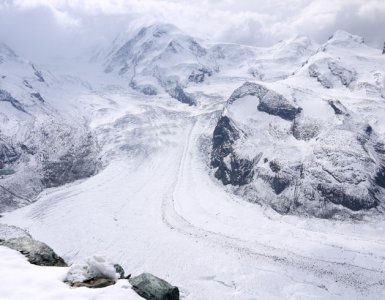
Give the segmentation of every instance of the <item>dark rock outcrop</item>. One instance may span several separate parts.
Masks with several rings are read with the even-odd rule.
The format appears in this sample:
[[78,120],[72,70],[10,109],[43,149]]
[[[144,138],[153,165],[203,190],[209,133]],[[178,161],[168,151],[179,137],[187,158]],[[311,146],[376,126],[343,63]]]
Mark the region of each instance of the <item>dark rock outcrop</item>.
[[314,62],[309,66],[308,71],[310,77],[316,78],[318,82],[320,82],[323,87],[328,88],[333,88],[338,82],[347,87],[356,79],[356,71],[348,69],[341,65],[338,61],[329,58],[325,58]]
[[329,100],[328,103],[331,107],[335,113],[336,115],[340,115],[349,116],[349,115],[346,108],[345,108],[339,100]]
[[193,70],[191,74],[189,75],[188,79],[190,82],[201,83],[208,77],[212,76],[213,72],[207,68],[203,67],[197,70]]
[[92,136],[88,136],[86,141],[80,147],[71,149],[69,152],[58,159],[53,161],[49,160],[43,162],[43,177],[41,181],[44,187],[55,187],[94,175],[98,170],[99,165],[93,152],[94,141]]
[[[376,131],[376,127],[367,123],[354,120],[342,103],[337,100],[329,100],[328,103],[336,115],[340,117],[334,119],[335,125],[326,124],[324,120],[313,115],[308,115],[282,96],[258,84],[246,83],[233,92],[222,115],[218,121],[213,134],[212,142],[211,165],[215,170],[214,175],[225,185],[233,185],[235,193],[244,197],[251,202],[263,202],[280,213],[295,213],[325,218],[337,218],[352,217],[385,209],[383,201],[385,193],[385,144]],[[242,103],[244,96],[255,96],[255,102],[266,106],[265,111],[286,121],[279,121],[273,118],[259,118],[259,112],[253,119],[247,111],[253,104],[254,99],[249,97]],[[249,159],[251,154],[259,152],[259,142],[264,153],[259,153],[254,159]],[[263,163],[259,164],[259,159],[263,156]],[[246,122],[244,117],[250,119],[250,123]],[[296,140],[292,139],[291,133]]]
[[295,119],[295,117],[303,110],[298,107],[294,107],[289,101],[282,96],[278,94],[273,91],[268,91],[264,96],[260,98],[260,102],[258,106],[258,110],[272,115],[277,116],[285,120],[291,121]]
[[271,115],[277,116],[285,120],[292,121],[303,110],[299,107],[297,107],[290,103],[286,98],[279,94],[259,84],[247,82],[233,92],[228,101],[227,104],[230,105],[236,100],[246,96],[254,96],[258,98],[258,110],[267,113]]
[[36,92],[37,93],[31,93],[31,97],[32,97],[38,100],[43,103],[45,102],[43,97],[42,97],[40,93]]
[[118,264],[114,264],[114,268],[115,268],[117,274],[119,274],[119,278],[117,279],[124,279],[125,277],[125,272],[122,266]]
[[213,135],[213,148],[211,158],[211,167],[218,168],[215,173],[215,177],[221,180],[223,184],[242,185],[248,184],[252,180],[254,173],[253,169],[255,162],[247,159],[239,158],[234,152],[232,146],[234,142],[240,138],[241,133],[227,116],[222,116],[218,122]]
[[132,286],[133,290],[137,293],[142,297],[148,300],[179,300],[179,289],[165,281],[149,273],[143,273],[139,275],[131,278],[130,277],[129,281]]
[[22,254],[27,257],[28,261],[32,264],[43,266],[54,266],[63,267],[67,266],[64,260],[53,251],[53,249],[48,246],[44,243],[35,240],[28,237],[22,237],[18,238],[14,238],[6,240],[0,243],[1,246],[5,246],[20,252]]
[[0,89],[0,101],[2,101],[9,102],[13,107],[22,112],[26,113],[26,112],[23,106],[18,100],[13,97],[12,96],[9,92]]
[[36,66],[32,64],[32,67],[34,71],[34,75],[37,77],[38,81],[43,82],[45,82],[45,80],[43,76],[41,71],[40,71],[35,67]]
[[370,191],[366,197],[352,195],[339,186],[321,183],[317,185],[317,189],[325,200],[332,202],[332,203],[341,205],[350,209],[354,211],[358,211],[372,208],[377,207],[378,203],[377,199],[371,195]]
[[385,166],[381,166],[381,167],[377,172],[376,176],[375,177],[375,181],[377,185],[385,189]]
[[15,147],[10,143],[0,137],[0,170],[6,164],[8,164],[14,162],[19,159],[20,155],[20,153],[16,151]]
[[293,134],[294,137],[298,140],[302,140],[307,141],[315,137],[319,134],[320,130],[320,126],[317,122],[316,120],[308,119],[299,117],[298,119],[298,117],[294,119],[292,128]]
[[195,99],[188,94],[184,92],[183,88],[180,86],[178,85],[174,88],[169,89],[169,93],[171,97],[179,101],[179,102],[187,104],[191,106],[196,104]]
[[213,135],[213,146],[212,159],[211,163],[214,168],[219,166],[225,157],[229,155],[232,151],[232,144],[240,138],[240,132],[236,129],[234,125],[231,121],[227,116],[222,116],[219,120],[214,130]]

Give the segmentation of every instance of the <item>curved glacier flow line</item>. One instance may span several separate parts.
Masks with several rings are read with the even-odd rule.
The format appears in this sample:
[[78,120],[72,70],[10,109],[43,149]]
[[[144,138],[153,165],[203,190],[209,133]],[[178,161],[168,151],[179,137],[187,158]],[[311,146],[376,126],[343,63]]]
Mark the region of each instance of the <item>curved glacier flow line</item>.
[[[261,259],[269,261],[283,266],[296,268],[311,272],[317,276],[323,278],[327,277],[333,281],[343,282],[346,286],[350,286],[362,292],[370,286],[377,285],[383,285],[385,281],[385,271],[361,267],[350,263],[338,262],[331,261],[315,258],[311,258],[297,254],[288,250],[272,247],[259,242],[252,242],[257,248],[251,247],[247,241],[218,232],[213,231],[198,227],[179,214],[175,206],[177,202],[176,193],[182,182],[186,168],[187,157],[191,150],[194,130],[201,116],[197,115],[194,119],[187,132],[183,152],[180,159],[178,173],[174,183],[170,188],[170,190],[163,199],[162,204],[162,220],[171,230],[175,230],[182,234],[231,251],[241,258],[247,257],[255,261]],[[373,278],[383,278],[374,283]],[[316,283],[307,282],[307,283],[316,285]],[[282,273],[287,273],[283,269]]]

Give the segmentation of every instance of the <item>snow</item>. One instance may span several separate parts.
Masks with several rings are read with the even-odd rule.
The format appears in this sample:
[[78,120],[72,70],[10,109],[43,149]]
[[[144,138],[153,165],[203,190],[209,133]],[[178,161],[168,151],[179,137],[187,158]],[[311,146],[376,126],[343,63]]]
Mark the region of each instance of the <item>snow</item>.
[[0,246],[0,263],[1,299],[12,300],[28,299],[49,300],[54,299],[67,300],[81,300],[96,299],[100,300],[119,299],[128,299],[137,300],[142,299],[132,290],[130,285],[127,280],[118,280],[116,284],[102,289],[91,289],[83,287],[79,288],[72,288],[63,281],[68,270],[68,267],[48,267],[36,266],[29,263],[24,256],[16,251]]
[[98,277],[105,277],[109,278],[113,280],[118,280],[118,275],[114,267],[114,264],[109,261],[106,257],[94,255],[85,259],[84,261],[77,262],[71,265],[66,276],[65,280],[72,283],[77,282],[83,282],[90,279]]
[[[208,101],[205,105],[187,110],[183,104],[178,104],[172,99],[150,99],[136,95],[128,101],[117,93],[108,96],[118,105],[120,111],[127,111],[126,115],[117,118],[113,109],[111,118],[104,116],[97,124],[102,133],[101,140],[110,153],[108,166],[96,176],[84,181],[45,191],[36,203],[6,215],[1,219],[5,222],[27,228],[35,238],[45,241],[70,262],[97,252],[106,255],[121,263],[128,273],[150,272],[179,287],[184,299],[245,299],[262,298],[275,299],[304,298],[327,299],[354,298],[375,298],[385,293],[378,280],[383,276],[384,222],[360,224],[286,216],[282,216],[243,200],[227,192],[209,173],[205,160],[207,141],[211,134],[213,117],[217,114],[217,105]],[[129,112],[134,104],[137,108]]]
[[[147,271],[179,287],[183,299],[385,299],[384,279],[385,255],[385,222],[380,218],[365,218],[363,222],[328,220],[278,214],[268,207],[249,202],[216,180],[208,166],[211,136],[218,117],[231,93],[247,80],[275,80],[296,73],[276,83],[266,83],[267,87],[283,95],[302,108],[307,117],[317,119],[323,127],[343,125],[328,104],[328,99],[338,99],[354,114],[369,122],[382,135],[385,131],[383,99],[378,94],[368,95],[361,90],[339,85],[334,89],[326,89],[314,78],[309,77],[309,65],[326,57],[339,56],[346,64],[360,70],[357,81],[368,81],[383,90],[384,59],[364,45],[357,46],[367,61],[358,58],[353,51],[343,51],[333,42],[323,51],[314,54],[319,47],[300,37],[296,43],[284,42],[270,49],[259,49],[237,45],[204,46],[224,58],[216,57],[221,71],[203,83],[187,85],[186,90],[198,99],[197,107],[189,107],[176,101],[163,92],[155,96],[145,96],[129,88],[127,78],[103,74],[94,69],[69,68],[73,75],[71,83],[57,85],[49,98],[58,100],[51,106],[77,122],[86,122],[95,133],[101,148],[101,158],[105,167],[95,176],[59,187],[44,190],[33,204],[4,215],[1,222],[27,228],[34,238],[45,242],[70,263],[79,263],[72,268],[77,277],[82,258],[98,253],[120,263],[128,273],[135,275]],[[0,259],[1,293],[11,298],[42,299],[119,299],[123,297],[135,297],[126,281],[119,281],[115,286],[100,290],[72,289],[62,282],[68,269],[43,268],[27,264],[21,255],[0,247]],[[286,134],[292,123],[277,117],[258,111],[255,97],[248,96],[235,103],[226,111],[252,138],[236,147],[241,154],[253,157],[261,151],[269,157],[275,155],[295,161],[307,157],[316,145],[315,141],[300,141]],[[78,76],[90,85],[80,84],[71,89]],[[261,76],[255,78],[249,71],[254,66]],[[232,65],[232,58],[238,58],[239,68]],[[275,139],[267,139],[267,132],[274,134]],[[332,144],[339,131],[327,141]],[[164,56],[166,68],[170,57]],[[169,37],[160,43],[167,46]],[[269,196],[262,191],[259,197]]]

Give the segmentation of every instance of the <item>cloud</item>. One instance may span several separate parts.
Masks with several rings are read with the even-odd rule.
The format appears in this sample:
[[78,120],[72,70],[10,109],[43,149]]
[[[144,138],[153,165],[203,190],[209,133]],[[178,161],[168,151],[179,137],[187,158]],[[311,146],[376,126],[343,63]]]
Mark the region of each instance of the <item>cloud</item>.
[[233,42],[261,46],[270,45],[280,40],[302,34],[307,35],[319,42],[323,42],[339,28],[363,36],[370,45],[381,47],[385,38],[382,28],[385,28],[385,0],[276,0],[272,1],[258,0],[147,0],[32,0],[0,0],[0,40],[7,42],[23,55],[33,59],[42,59],[48,55],[73,55],[89,47],[97,47],[107,43],[120,33],[155,22],[166,22],[174,24],[189,34],[209,40],[220,42]]

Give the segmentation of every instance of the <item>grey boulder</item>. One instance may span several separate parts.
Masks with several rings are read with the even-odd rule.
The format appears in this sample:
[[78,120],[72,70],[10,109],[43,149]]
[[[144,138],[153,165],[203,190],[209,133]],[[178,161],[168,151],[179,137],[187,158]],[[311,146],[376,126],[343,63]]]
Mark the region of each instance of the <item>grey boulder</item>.
[[130,277],[129,281],[132,286],[133,290],[137,293],[142,297],[149,300],[179,300],[179,289],[165,281],[149,273],[143,273],[139,275],[131,278]]
[[66,267],[67,265],[64,260],[53,251],[54,250],[44,243],[35,240],[28,237],[21,237],[19,238],[15,238],[9,239],[5,241],[0,242],[0,246],[5,246],[12,249],[18,251],[26,257],[31,264],[43,266],[51,266]]

